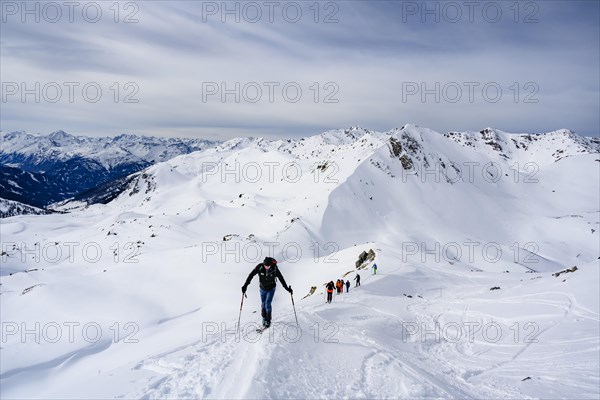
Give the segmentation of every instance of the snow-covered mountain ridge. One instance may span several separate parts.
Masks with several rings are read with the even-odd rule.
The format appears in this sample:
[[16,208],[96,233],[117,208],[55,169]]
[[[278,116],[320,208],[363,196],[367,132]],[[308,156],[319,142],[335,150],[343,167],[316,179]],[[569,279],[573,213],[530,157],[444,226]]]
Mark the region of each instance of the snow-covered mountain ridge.
[[[488,229],[481,227],[482,218],[490,224],[501,225],[494,233],[494,240],[507,241],[513,228],[500,222],[513,219],[516,214],[536,214],[540,205],[531,201],[532,196],[540,196],[544,202],[554,203],[560,208],[597,198],[588,174],[599,172],[600,144],[596,139],[574,139],[566,131],[542,135],[525,149],[522,143],[529,142],[528,135],[511,135],[496,130],[491,138],[488,130],[460,135],[468,142],[456,140],[416,126],[407,125],[402,129],[379,133],[358,128],[333,131],[301,140],[269,141],[262,139],[236,139],[202,152],[178,157],[150,168],[133,180],[128,189],[112,203],[120,209],[148,212],[182,213],[187,209],[211,209],[210,215],[220,212],[247,214],[249,210],[270,209],[268,221],[279,220],[267,236],[281,236],[295,223],[317,237],[326,236],[346,245],[360,242],[367,225],[371,225],[372,234],[394,230],[396,225],[415,218],[414,205],[419,204],[419,219],[427,213],[432,220],[439,212],[441,192],[445,202],[452,201],[465,212],[439,217],[435,225],[451,224],[465,230],[463,234],[473,236],[479,231],[489,234]],[[465,229],[470,218],[467,203],[475,210],[484,209],[494,197],[510,204],[495,214],[473,218],[472,227]],[[556,175],[571,179],[573,194],[583,191],[577,200],[556,193],[550,177]],[[188,194],[179,202],[169,201],[173,194],[181,192]],[[437,195],[429,199],[419,194],[430,190]],[[364,211],[355,216],[356,220],[346,218],[345,213],[353,216],[358,209]],[[266,226],[258,220],[265,216],[259,213],[254,224]],[[360,233],[353,239],[351,233],[358,227]],[[244,237],[257,232],[238,232]],[[373,213],[384,216],[373,221]],[[598,211],[591,207],[585,211],[594,213]],[[222,231],[222,236],[232,232]]]
[[[418,175],[432,168],[437,170],[450,182],[455,180],[458,174],[472,173],[473,164],[477,164],[480,170],[489,163],[499,162],[504,166],[503,170],[513,175],[518,171],[527,171],[532,175],[541,166],[549,164],[570,156],[600,153],[600,139],[581,137],[568,130],[561,130],[543,134],[512,134],[489,128],[476,132],[449,133],[442,135],[436,132],[413,125],[407,125],[400,129],[394,129],[387,132],[378,132],[357,127],[327,131],[321,134],[300,139],[272,140],[260,138],[241,138],[233,139],[207,149],[206,157],[194,155],[186,164],[213,164],[217,165],[232,153],[255,150],[279,153],[290,157],[287,162],[307,160],[315,164],[311,170],[303,172],[314,174],[315,166],[320,166],[322,171],[327,162],[331,168],[327,172],[331,175],[343,159],[336,159],[337,155],[346,152],[365,150],[367,154],[371,151],[387,146],[394,157],[401,161],[406,174],[412,173]],[[427,149],[421,148],[424,140],[434,146]],[[93,198],[84,198],[84,205],[95,203]],[[447,142],[456,143],[463,147],[463,151]],[[453,161],[453,158],[465,163],[461,166]],[[266,173],[267,165],[263,165],[261,169]],[[190,173],[194,174],[199,171],[192,168]],[[453,152],[463,156],[452,156]],[[443,153],[450,150],[449,156]],[[491,169],[498,167],[492,164]]]

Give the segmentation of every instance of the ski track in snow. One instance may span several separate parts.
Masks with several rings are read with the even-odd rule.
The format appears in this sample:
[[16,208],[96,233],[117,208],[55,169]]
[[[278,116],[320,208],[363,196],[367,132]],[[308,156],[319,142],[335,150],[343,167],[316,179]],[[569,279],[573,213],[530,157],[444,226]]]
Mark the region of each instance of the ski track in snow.
[[[526,343],[494,343],[479,351],[470,353],[462,348],[466,343],[461,342],[454,345],[450,343],[442,341],[428,348],[424,344],[423,351],[440,365],[445,365],[453,375],[462,375],[467,379],[480,375],[481,379],[478,384],[484,383],[489,387],[495,386],[494,372],[498,369],[510,369],[514,362],[524,356],[531,346],[537,345],[544,340],[544,336],[559,326],[570,317],[575,317],[592,320],[596,323],[600,322],[599,314],[578,305],[574,297],[568,293],[556,292],[544,292],[533,295],[525,295],[512,298],[508,297],[494,303],[496,304],[523,305],[523,304],[544,305],[554,307],[559,318],[550,322],[547,326],[537,331]],[[505,347],[511,356],[495,363],[484,369],[477,371],[464,371],[456,370],[448,360],[456,360],[456,356],[448,356],[453,352],[465,359],[476,358],[492,351],[497,351],[499,346]],[[466,305],[461,313],[459,309],[452,309],[452,303],[444,301],[444,312],[432,317],[427,310],[431,303],[424,305],[414,305],[409,307],[410,311],[423,320],[429,320],[430,325],[441,324],[441,318],[454,314],[462,314],[461,322],[469,310]],[[551,355],[545,359],[536,354],[534,359],[526,361],[525,365],[529,364],[533,370],[555,371],[558,376],[562,371],[566,374],[575,366],[571,365],[561,365],[555,354]],[[590,351],[598,351],[598,337],[589,337],[558,342],[554,341],[545,344],[546,347],[576,343],[588,347]],[[491,398],[508,397],[525,397],[522,393],[508,391],[505,396],[501,396],[502,391],[488,394]],[[480,314],[480,318],[501,322],[502,318],[495,316]],[[532,297],[559,296],[564,300],[545,300]],[[521,371],[525,370],[523,363],[516,368]],[[478,314],[470,312],[471,317]],[[481,326],[483,322],[479,321]]]
[[[560,316],[538,331],[533,343],[499,343],[492,346],[477,341],[452,343],[447,340],[401,340],[403,319],[396,314],[371,305],[362,304],[367,298],[361,291],[367,284],[358,289],[353,289],[350,294],[335,296],[336,301],[331,305],[324,304],[300,306],[297,312],[303,335],[296,341],[293,328],[293,316],[287,314],[256,339],[235,341],[230,331],[224,338],[219,336],[206,341],[201,341],[144,360],[136,367],[157,373],[141,391],[124,396],[148,399],[163,398],[381,398],[531,398],[516,387],[504,385],[497,370],[509,370],[531,347],[540,343],[549,332],[569,318],[581,318],[599,322],[598,314],[579,306],[570,293],[546,292],[504,298],[499,302],[505,305],[532,305],[552,307],[555,311],[549,315]],[[454,304],[446,298],[437,299],[421,299],[417,302],[407,303],[403,311],[427,323],[442,324],[444,319],[457,314],[463,322],[477,316],[483,321],[492,319],[502,323],[502,318],[471,311],[464,298]],[[555,358],[530,360],[532,369],[557,368]],[[501,360],[489,358],[486,365],[480,365],[483,356],[499,349],[504,347],[507,352]],[[593,345],[597,338],[573,339],[583,345]],[[390,277],[379,275],[370,283],[375,283]],[[431,314],[438,307],[443,307],[443,313]],[[472,346],[483,346],[480,350],[473,351]],[[329,331],[327,323],[336,328]],[[382,337],[382,331],[389,331]]]
[[[216,339],[206,342],[197,342],[169,353],[157,355],[136,366],[159,374],[142,392],[133,396],[146,399],[165,398],[299,398],[395,398],[399,397],[442,398],[510,398],[521,393],[481,388],[456,377],[457,371],[428,372],[438,368],[423,355],[438,357],[442,353],[430,348],[419,354],[413,354],[411,349],[407,352],[369,338],[377,334],[368,329],[380,329],[379,325],[369,328],[371,321],[391,321],[398,326],[404,321],[395,315],[371,308],[349,317],[354,321],[367,321],[366,326],[356,327],[347,322],[347,313],[338,321],[340,341],[333,335],[328,339],[322,324],[332,321],[332,310],[320,305],[300,312],[299,321],[303,328],[301,340],[284,340],[283,328],[291,326],[276,323],[255,342]],[[311,328],[316,322],[323,331],[317,334]]]

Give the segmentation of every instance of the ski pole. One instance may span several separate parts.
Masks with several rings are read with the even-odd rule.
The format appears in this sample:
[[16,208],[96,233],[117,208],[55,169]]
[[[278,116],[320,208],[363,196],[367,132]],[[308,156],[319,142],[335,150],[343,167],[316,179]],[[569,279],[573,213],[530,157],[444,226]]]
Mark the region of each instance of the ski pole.
[[[293,295],[294,294],[290,293],[292,303],[295,317],[296,322],[297,326],[299,326],[296,312],[295,307],[293,296]],[[290,288],[291,290],[291,285]]]
[[240,308],[240,313],[239,313],[237,329],[239,335],[240,328],[240,325],[242,309],[245,295],[245,293],[242,293],[241,303]]

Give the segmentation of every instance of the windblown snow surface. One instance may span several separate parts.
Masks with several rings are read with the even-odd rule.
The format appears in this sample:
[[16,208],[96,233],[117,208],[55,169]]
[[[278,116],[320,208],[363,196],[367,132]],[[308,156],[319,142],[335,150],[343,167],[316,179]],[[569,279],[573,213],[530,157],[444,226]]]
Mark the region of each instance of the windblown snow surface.
[[[95,205],[65,214],[14,217],[2,219],[1,311],[2,323],[0,386],[2,398],[553,398],[597,399],[600,395],[599,272],[600,159],[598,142],[564,130],[540,135],[510,134],[491,129],[475,132],[441,134],[411,125],[384,134],[357,128],[333,131],[300,140],[239,139],[152,166],[136,177],[121,195],[107,205]],[[298,327],[289,294],[279,285],[275,295],[272,328],[259,336],[255,331],[261,316],[256,276],[244,300],[239,333],[236,328],[240,307],[241,287],[249,271],[266,256],[276,256],[285,279],[293,288]],[[335,295],[333,304],[325,304],[324,283],[343,277],[353,282],[348,294]],[[360,252],[374,250],[379,273],[373,275],[370,260],[360,269],[355,268]],[[358,271],[363,284],[355,289],[353,279]],[[316,293],[302,299],[316,285]]]

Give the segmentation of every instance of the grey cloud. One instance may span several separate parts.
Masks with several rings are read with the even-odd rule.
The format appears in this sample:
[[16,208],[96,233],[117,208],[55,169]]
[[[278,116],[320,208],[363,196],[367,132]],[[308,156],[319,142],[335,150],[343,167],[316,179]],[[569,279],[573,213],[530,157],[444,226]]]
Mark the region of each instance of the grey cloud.
[[[1,124],[4,130],[28,129],[44,132],[61,128],[69,131],[107,134],[144,132],[224,135],[298,135],[315,133],[322,129],[359,124],[372,129],[386,130],[411,121],[440,131],[481,128],[490,125],[506,130],[539,132],[568,127],[588,135],[599,135],[599,12],[598,2],[538,2],[537,24],[514,23],[510,15],[493,25],[479,17],[475,23],[421,22],[419,18],[402,19],[402,2],[339,2],[338,24],[313,23],[311,14],[295,25],[278,18],[275,23],[221,23],[217,17],[202,22],[202,2],[139,2],[138,24],[116,24],[107,18],[98,23],[21,24],[11,21],[2,25],[2,81],[98,81],[106,92],[104,100],[94,104],[79,101],[37,105],[12,99],[3,105]],[[206,103],[202,101],[202,82],[226,82],[299,82],[305,91],[302,101],[294,105],[285,102],[221,103],[217,95]],[[482,101],[481,96],[473,104],[465,102],[402,101],[402,83],[415,81],[431,85],[456,81],[499,82],[506,92],[498,105]],[[136,82],[140,104],[111,103],[109,87],[114,83]],[[539,85],[539,104],[513,103],[509,87],[514,81],[522,85],[532,81]],[[311,103],[311,84],[333,82],[339,84],[338,104]]]

